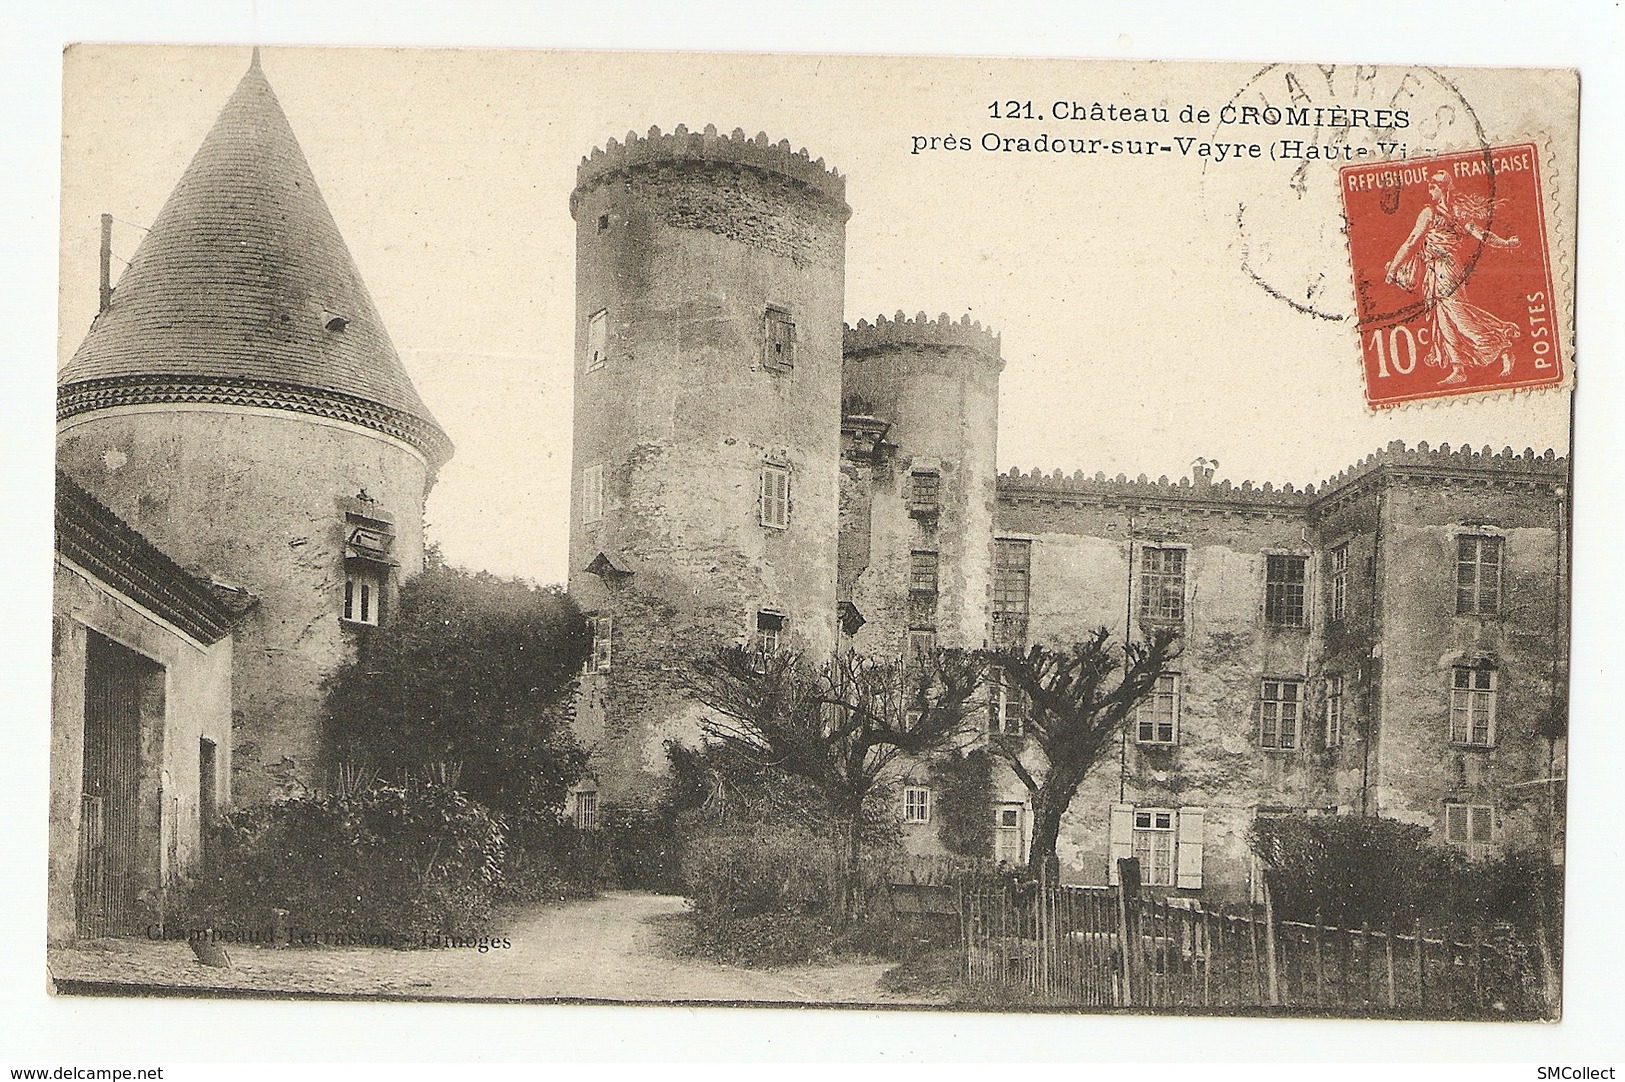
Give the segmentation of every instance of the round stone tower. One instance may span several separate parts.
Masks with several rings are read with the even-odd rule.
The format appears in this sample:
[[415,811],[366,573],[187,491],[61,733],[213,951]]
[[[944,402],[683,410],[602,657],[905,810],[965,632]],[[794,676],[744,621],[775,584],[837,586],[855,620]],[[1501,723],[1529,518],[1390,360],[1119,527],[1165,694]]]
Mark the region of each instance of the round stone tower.
[[934,642],[942,646],[977,647],[988,638],[994,531],[999,379],[1002,366],[999,337],[966,317],[955,323],[945,313],[933,322],[922,312],[911,320],[900,313],[845,328],[843,418],[846,447],[841,597],[867,622],[853,637],[853,647],[870,654],[896,654]]
[[419,398],[386,332],[256,56],[58,380],[58,466],[188,570],[236,590],[245,611],[237,628],[233,677],[233,795],[238,804],[259,802],[326,782],[321,682],[389,611],[399,581],[422,569],[424,496],[452,446]]
[[736,642],[826,654],[834,648],[845,224],[844,178],[788,143],[681,128],[611,142],[582,161],[570,206],[577,228],[575,391],[570,591],[597,620],[599,647],[583,685],[577,729],[595,747],[598,782],[610,793],[648,786],[664,769],[663,742],[693,736],[698,712],[679,691],[676,673],[692,654]]

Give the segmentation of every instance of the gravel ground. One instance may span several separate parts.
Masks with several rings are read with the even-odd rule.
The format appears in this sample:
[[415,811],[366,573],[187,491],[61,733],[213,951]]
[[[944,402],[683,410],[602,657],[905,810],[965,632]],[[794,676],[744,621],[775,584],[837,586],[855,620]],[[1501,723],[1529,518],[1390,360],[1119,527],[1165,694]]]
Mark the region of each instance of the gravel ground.
[[47,952],[52,979],[70,982],[63,990],[125,990],[138,995],[142,988],[433,998],[652,1001],[936,1005],[943,999],[883,992],[878,982],[889,963],[847,963],[762,969],[732,967],[673,954],[659,926],[683,913],[684,900],[673,896],[615,892],[590,900],[515,910],[502,915],[498,925],[512,946],[481,953],[472,948],[283,947],[231,944],[232,969],[208,967],[197,962],[188,943],[130,939],[95,940]]

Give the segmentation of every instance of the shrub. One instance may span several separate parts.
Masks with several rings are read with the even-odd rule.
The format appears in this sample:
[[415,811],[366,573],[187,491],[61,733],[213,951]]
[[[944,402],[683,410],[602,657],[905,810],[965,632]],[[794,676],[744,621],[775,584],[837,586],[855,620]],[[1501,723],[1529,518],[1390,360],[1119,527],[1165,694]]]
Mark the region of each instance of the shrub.
[[695,952],[717,961],[746,966],[775,966],[808,963],[826,958],[831,952],[834,930],[829,918],[821,914],[765,913],[743,916],[715,913],[696,913],[693,924],[693,948]]
[[518,902],[559,901],[596,895],[607,873],[607,847],[598,832],[579,829],[568,821],[557,822],[535,819],[510,829],[507,864],[504,871],[503,894],[505,899]]
[[771,914],[828,914],[838,910],[838,856],[830,842],[803,827],[764,823],[700,831],[686,841],[681,858],[681,875],[686,896],[700,914],[744,917]]
[[397,778],[449,765],[464,791],[514,825],[533,819],[552,821],[587,764],[587,754],[576,741],[571,728],[575,677],[591,646],[591,634],[575,603],[555,588],[539,588],[520,580],[432,565],[402,586],[392,618],[362,637],[357,655],[326,682],[326,709],[337,760]]
[[1527,930],[1543,919],[1550,928],[1560,916],[1561,876],[1543,854],[1517,849],[1484,861],[1470,861],[1460,850],[1431,844],[1428,828],[1390,819],[1348,816],[1290,816],[1255,820],[1249,839],[1253,849],[1271,869],[1272,898],[1279,918],[1312,922],[1318,913],[1325,921],[1346,924],[1420,921],[1432,928],[1452,923],[1507,923]]
[[666,892],[682,890],[679,869],[679,849],[672,820],[664,809],[633,802],[607,802],[602,806],[600,831],[609,875],[619,887]]
[[322,935],[372,938],[385,935],[408,943],[423,933],[470,934],[485,927],[502,875],[506,841],[500,820],[458,790],[427,780],[408,786],[379,786],[340,795],[296,799],[234,813],[219,828],[218,861],[190,893],[188,925],[259,930],[272,924],[272,910],[286,910],[289,926]]
[[940,758],[932,767],[935,794],[933,814],[941,842],[950,853],[969,858],[991,858],[993,853],[993,834],[989,810],[993,803],[992,760],[986,751],[977,750],[967,753],[954,752]]

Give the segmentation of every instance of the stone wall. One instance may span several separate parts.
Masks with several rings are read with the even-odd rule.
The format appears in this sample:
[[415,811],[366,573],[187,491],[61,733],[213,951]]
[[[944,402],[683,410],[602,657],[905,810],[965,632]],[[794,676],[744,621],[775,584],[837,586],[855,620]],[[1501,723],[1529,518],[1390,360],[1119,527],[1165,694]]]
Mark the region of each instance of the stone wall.
[[234,660],[233,790],[239,804],[257,804],[326,783],[322,683],[348,656],[365,628],[342,623],[346,519],[340,502],[364,492],[394,525],[395,583],[421,570],[426,469],[421,453],[368,429],[281,412],[168,406],[81,414],[59,425],[57,466],[195,576],[246,589],[260,600],[238,624]]
[[52,640],[52,693],[47,940],[66,943],[76,937],[75,898],[83,774],[88,639],[97,633],[163,666],[143,695],[136,869],[139,900],[154,915],[162,904],[161,889],[193,873],[201,853],[199,810],[199,749],[202,738],[214,742],[217,749],[217,804],[227,809],[233,796],[226,765],[232,756],[232,639],[228,637],[206,646],[132,602],[80,568],[59,558],[54,573]]

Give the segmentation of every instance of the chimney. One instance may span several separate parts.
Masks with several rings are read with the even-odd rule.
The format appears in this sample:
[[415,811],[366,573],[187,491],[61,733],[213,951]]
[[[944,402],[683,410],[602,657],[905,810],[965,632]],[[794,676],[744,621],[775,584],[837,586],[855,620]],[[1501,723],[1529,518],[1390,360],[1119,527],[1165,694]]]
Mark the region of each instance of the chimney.
[[100,300],[99,313],[104,313],[109,308],[113,290],[111,282],[111,247],[113,216],[109,213],[102,213],[101,218],[100,270]]
[[1219,463],[1215,460],[1209,460],[1205,458],[1197,458],[1192,465],[1192,474],[1194,484],[1199,487],[1206,487],[1210,485],[1216,468]]

